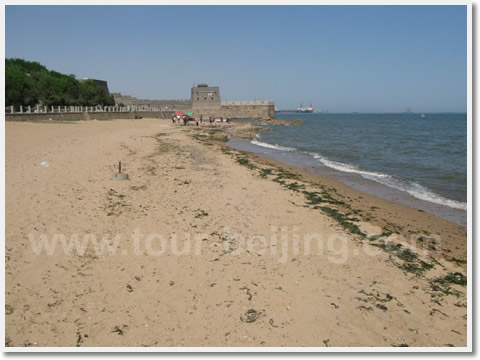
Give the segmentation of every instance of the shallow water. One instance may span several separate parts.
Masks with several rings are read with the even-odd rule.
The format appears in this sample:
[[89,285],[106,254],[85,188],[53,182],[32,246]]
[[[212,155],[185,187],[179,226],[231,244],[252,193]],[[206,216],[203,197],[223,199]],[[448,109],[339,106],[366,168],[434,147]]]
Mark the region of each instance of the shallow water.
[[257,139],[252,141],[238,140],[230,141],[233,147],[265,155],[311,171],[332,176],[354,188],[374,194],[381,197],[434,213],[449,220],[466,225],[467,195],[467,114],[426,114],[425,119],[417,114],[278,114],[275,118],[288,120],[302,119],[304,124],[297,126],[271,126],[271,131],[259,132]]

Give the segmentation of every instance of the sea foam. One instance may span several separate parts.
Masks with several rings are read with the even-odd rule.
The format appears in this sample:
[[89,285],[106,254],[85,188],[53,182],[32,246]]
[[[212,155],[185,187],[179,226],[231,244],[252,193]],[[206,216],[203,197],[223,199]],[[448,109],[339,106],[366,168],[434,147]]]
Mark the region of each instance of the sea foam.
[[[467,203],[457,201],[445,198],[435,193],[429,189],[415,182],[397,179],[387,174],[361,169],[355,166],[331,160],[317,153],[311,152],[304,152],[311,156],[325,166],[332,168],[341,172],[354,173],[359,175],[366,179],[374,181],[384,185],[407,193],[418,199],[436,204],[445,206],[456,209],[467,210]],[[282,151],[297,151],[296,148],[281,146],[277,144],[274,145],[256,140],[252,140],[251,144],[262,147]]]
[[467,204],[465,203],[445,198],[437,194],[425,187],[415,182],[400,180],[393,177],[387,174],[363,170],[351,165],[330,160],[316,153],[308,153],[320,162],[326,166],[333,168],[339,171],[358,174],[367,179],[372,180],[392,188],[408,193],[418,199],[441,205],[463,210],[467,211]]
[[281,146],[277,144],[274,145],[262,142],[256,140],[252,140],[251,143],[258,146],[272,149],[284,151],[294,151],[298,150],[296,148],[288,147]]

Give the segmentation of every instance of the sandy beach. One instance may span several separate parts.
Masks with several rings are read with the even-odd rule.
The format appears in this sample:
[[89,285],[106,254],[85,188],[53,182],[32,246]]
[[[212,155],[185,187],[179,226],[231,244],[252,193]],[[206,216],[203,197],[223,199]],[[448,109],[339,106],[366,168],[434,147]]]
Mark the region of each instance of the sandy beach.
[[[247,124],[223,126],[173,126],[170,120],[144,119],[61,123],[6,122],[6,228],[5,232],[6,346],[126,346],[175,347],[179,346],[318,347],[467,346],[467,243],[466,228],[421,211],[356,191],[334,180],[226,147],[225,139],[233,134],[246,136],[254,130]],[[120,160],[129,181],[112,181]]]

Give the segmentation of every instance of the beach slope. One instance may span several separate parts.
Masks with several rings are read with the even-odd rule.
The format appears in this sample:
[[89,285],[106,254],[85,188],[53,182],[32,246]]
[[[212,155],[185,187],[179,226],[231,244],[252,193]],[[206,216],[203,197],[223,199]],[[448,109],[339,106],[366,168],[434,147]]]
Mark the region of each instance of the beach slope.
[[[6,123],[6,242],[5,246],[6,346],[286,346],[333,347],[356,346],[467,346],[466,265],[466,231],[462,227],[403,206],[358,193],[332,181],[310,178],[308,174],[225,147],[226,133],[216,127],[173,126],[168,120],[145,119],[64,123]],[[113,181],[120,160],[129,181]]]

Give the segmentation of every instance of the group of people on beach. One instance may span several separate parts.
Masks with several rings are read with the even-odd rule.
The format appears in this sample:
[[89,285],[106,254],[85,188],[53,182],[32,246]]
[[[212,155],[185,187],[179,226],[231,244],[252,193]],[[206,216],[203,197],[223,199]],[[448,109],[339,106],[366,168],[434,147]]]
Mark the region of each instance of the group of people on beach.
[[182,122],[185,126],[190,121],[194,121],[196,122],[196,126],[199,126],[199,123],[203,123],[203,115],[199,115],[201,116],[198,118],[194,116],[184,115],[177,114],[173,114],[172,119],[172,123],[174,124]]
[[[200,117],[186,115],[184,114],[173,114],[172,119],[172,124],[183,122],[183,125],[186,126],[189,121],[194,121],[196,122],[196,126],[198,126],[203,123],[203,115],[200,115]],[[228,124],[232,120],[228,117],[217,118],[213,116],[209,116],[209,123],[220,122],[227,122]]]
[[209,117],[209,121],[210,123],[217,122],[226,122],[228,123],[232,120],[228,117],[217,118],[213,117]]

